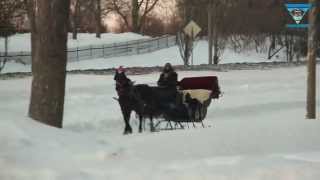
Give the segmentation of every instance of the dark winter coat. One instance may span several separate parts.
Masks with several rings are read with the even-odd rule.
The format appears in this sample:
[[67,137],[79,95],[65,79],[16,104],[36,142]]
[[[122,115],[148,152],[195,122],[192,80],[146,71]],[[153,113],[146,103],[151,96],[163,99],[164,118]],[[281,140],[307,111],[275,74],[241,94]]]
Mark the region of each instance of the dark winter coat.
[[172,70],[173,71],[165,72],[161,73],[160,77],[158,81],[158,86],[163,87],[167,87],[172,88],[177,86],[177,80],[178,78],[177,73]]

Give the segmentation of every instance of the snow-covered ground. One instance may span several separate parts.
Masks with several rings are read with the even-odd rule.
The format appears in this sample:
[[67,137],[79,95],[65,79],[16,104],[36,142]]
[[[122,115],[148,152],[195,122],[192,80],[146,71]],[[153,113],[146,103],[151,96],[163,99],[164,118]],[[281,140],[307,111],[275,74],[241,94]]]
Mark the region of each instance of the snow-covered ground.
[[[27,118],[27,108],[29,99],[31,78],[4,80],[0,81],[0,111],[1,115],[0,128],[0,180],[7,180],[127,180],[154,180],[162,179],[183,180],[193,179],[212,180],[243,180],[318,180],[320,176],[320,122],[315,120],[305,120],[305,91],[306,71],[305,67],[299,67],[259,71],[255,70],[247,71],[213,72],[178,72],[180,78],[188,76],[218,75],[224,95],[221,99],[212,103],[209,109],[205,124],[212,127],[193,129],[137,134],[137,119],[131,121],[136,134],[125,136],[121,135],[124,126],[118,103],[112,99],[115,95],[113,76],[79,75],[68,75],[67,81],[64,123],[64,129],[60,130],[42,125]],[[156,74],[133,76],[129,77],[139,83],[154,83],[160,74]]]
[[[170,62],[175,65],[182,65],[183,62],[180,56],[179,50],[180,49],[176,46],[150,53],[137,55],[117,57],[105,59],[100,59],[86,60],[75,62],[69,62],[67,66],[67,70],[90,69],[102,69],[118,67],[118,66],[123,65],[126,67],[142,66],[144,67],[149,66],[163,66],[166,62]],[[255,62],[262,62],[283,61],[286,59],[281,56],[278,58],[274,58],[268,61],[266,53],[258,53],[254,50],[244,52],[240,53],[237,53],[230,49],[226,49],[224,53],[221,58],[222,59],[221,64],[232,63],[237,63],[246,62],[250,63]],[[208,64],[208,48],[207,41],[199,41],[196,45],[194,52],[193,61],[195,65],[200,64]],[[8,63],[2,73],[15,72],[31,72],[31,65],[25,65],[14,63]]]
[[[140,39],[149,38],[148,36],[143,36],[138,34],[132,33],[128,32],[130,33],[113,34],[115,33],[105,33],[101,34],[101,38],[97,38],[96,39],[95,34],[85,33],[79,33],[78,36],[77,40],[73,40],[72,38],[72,34],[70,32],[68,35],[68,46],[69,48],[85,46],[94,45],[110,44],[119,42],[123,42]],[[9,44],[8,51],[11,52],[21,52],[19,51],[30,52],[31,50],[31,34],[29,33],[25,33],[23,34],[17,34],[10,37],[9,38]],[[0,51],[4,51],[4,39],[0,37]]]

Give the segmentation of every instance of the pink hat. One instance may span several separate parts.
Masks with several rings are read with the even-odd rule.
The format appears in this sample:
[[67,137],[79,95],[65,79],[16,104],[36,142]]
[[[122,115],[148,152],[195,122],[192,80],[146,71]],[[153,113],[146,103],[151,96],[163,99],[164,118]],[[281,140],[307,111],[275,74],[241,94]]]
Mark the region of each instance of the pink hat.
[[125,72],[125,68],[122,67],[124,66],[119,66],[119,68],[117,70],[118,73],[122,73]]

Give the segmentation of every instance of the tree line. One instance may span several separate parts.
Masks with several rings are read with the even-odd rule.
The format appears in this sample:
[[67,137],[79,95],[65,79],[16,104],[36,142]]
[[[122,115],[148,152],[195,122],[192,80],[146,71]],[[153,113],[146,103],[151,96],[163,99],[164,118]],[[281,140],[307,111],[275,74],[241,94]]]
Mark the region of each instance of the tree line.
[[[302,56],[306,56],[307,52],[307,29],[288,29],[285,24],[295,23],[292,19],[287,10],[284,4],[291,1],[275,0],[265,1],[243,0],[178,0],[178,12],[183,19],[181,27],[193,18],[203,29],[202,34],[208,37],[209,45],[209,49],[214,49],[213,54],[209,56],[209,64],[218,64],[222,53],[228,44],[234,51],[241,52],[250,49],[254,49],[259,52],[266,51],[270,60],[280,49],[285,49],[287,61],[291,62],[295,60],[299,61]],[[317,31],[320,31],[320,14],[318,14],[317,22]],[[307,14],[302,23],[307,23]],[[309,2],[305,0],[300,1],[301,2]],[[320,41],[318,36],[318,43]]]

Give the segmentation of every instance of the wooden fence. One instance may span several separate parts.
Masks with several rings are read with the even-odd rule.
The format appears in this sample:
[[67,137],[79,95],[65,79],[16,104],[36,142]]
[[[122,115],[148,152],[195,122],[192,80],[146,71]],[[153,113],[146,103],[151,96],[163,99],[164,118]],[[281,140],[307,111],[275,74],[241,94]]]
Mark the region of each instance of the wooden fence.
[[[176,36],[167,36],[169,35],[155,38],[136,40],[125,42],[116,43],[110,44],[97,45],[85,46],[73,48],[68,48],[67,54],[69,63],[70,62],[100,58],[109,58],[114,57],[134,55],[153,52],[155,51],[174,46],[177,44],[176,40]],[[9,52],[5,57],[3,52],[0,52],[0,60],[7,59],[7,61],[14,61],[19,62],[25,64],[31,64],[31,52],[25,52]]]

